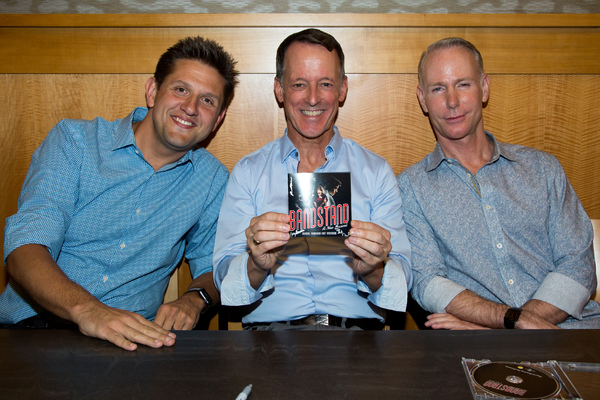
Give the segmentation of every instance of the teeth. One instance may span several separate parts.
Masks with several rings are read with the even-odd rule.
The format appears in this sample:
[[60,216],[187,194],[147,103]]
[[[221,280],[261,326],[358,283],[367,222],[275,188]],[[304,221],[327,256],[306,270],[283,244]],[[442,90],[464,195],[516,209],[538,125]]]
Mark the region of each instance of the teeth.
[[187,126],[191,126],[193,125],[192,123],[181,119],[182,118],[174,117],[175,120],[180,123]]
[[324,112],[322,111],[312,111],[304,110],[301,112],[305,115],[310,116],[315,116],[319,115]]

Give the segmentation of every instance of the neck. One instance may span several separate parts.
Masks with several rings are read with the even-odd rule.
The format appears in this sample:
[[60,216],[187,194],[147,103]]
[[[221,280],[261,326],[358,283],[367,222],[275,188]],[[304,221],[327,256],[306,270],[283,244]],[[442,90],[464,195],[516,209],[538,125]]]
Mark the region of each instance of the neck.
[[288,136],[297,149],[298,149],[300,161],[298,167],[298,172],[314,172],[317,168],[321,166],[326,162],[325,153],[326,148],[333,137],[334,133],[333,129],[323,134],[317,138],[310,139],[298,134],[294,134],[290,135],[288,130]]
[[153,128],[151,122],[151,109],[142,121],[134,122],[132,125],[135,141],[137,146],[143,154],[144,158],[152,167],[156,171],[168,164],[175,162],[184,155],[187,151],[182,153],[174,153],[164,150],[163,151],[157,146],[152,145]]
[[460,162],[468,170],[475,175],[479,169],[485,165],[491,158],[493,151],[493,142],[489,140],[483,131],[481,134],[471,135],[460,140],[448,140],[444,138],[437,139],[445,156],[449,158],[453,158]]

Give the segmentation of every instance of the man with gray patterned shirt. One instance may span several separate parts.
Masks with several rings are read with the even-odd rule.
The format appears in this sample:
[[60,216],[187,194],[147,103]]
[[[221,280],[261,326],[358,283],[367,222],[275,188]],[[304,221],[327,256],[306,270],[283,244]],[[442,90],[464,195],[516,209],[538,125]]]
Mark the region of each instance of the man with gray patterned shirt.
[[403,202],[403,212],[412,249],[414,280],[412,295],[419,305],[431,313],[424,325],[434,329],[462,329],[505,328],[509,329],[600,328],[600,305],[590,298],[596,286],[595,264],[592,247],[593,233],[591,223],[557,159],[550,154],[531,148],[498,142],[483,126],[482,107],[489,97],[489,78],[484,72],[480,53],[470,42],[459,38],[447,38],[432,44],[420,58],[417,94],[422,108],[428,115],[438,142],[434,151],[398,176]]

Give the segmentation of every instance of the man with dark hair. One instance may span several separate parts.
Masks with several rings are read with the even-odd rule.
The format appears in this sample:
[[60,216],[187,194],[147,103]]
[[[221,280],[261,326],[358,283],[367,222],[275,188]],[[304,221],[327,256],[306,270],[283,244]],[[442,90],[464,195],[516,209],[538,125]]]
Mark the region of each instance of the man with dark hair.
[[[289,36],[277,50],[277,76],[274,83],[275,97],[283,106],[287,122],[285,135],[240,160],[233,170],[228,184],[218,225],[214,256],[215,281],[220,290],[223,305],[245,306],[243,320],[246,329],[383,329],[386,309],[401,311],[405,309],[407,292],[411,284],[410,251],[401,212],[401,199],[392,169],[385,160],[350,140],[342,138],[334,124],[340,103],[345,99],[348,82],[344,72],[344,56],[340,44],[330,35],[317,29],[309,29]],[[352,217],[350,236],[335,244],[324,244],[317,238],[290,238],[287,189],[287,174],[303,172],[351,172]]]
[[595,263],[592,249],[593,235],[591,223],[557,159],[550,154],[531,148],[498,142],[492,134],[484,130],[482,108],[489,98],[490,86],[479,50],[462,38],[447,38],[431,44],[420,60],[417,94],[422,109],[427,113],[438,143],[434,151],[398,176],[408,234],[411,241],[413,269],[415,280],[412,296],[421,307],[430,312],[425,326],[435,329],[466,329],[499,328],[515,329],[600,328],[600,305],[590,298],[596,287]]
[[[105,339],[127,350],[135,350],[138,343],[153,347],[174,344],[175,335],[168,329],[190,329],[195,326],[202,311],[220,298],[212,280],[212,255],[216,223],[228,175],[227,169],[205,149],[195,147],[217,128],[224,117],[237,80],[234,60],[215,42],[198,37],[181,40],[161,57],[156,73],[145,85],[147,108],[137,108],[124,119],[113,121],[97,118],[93,121],[63,120],[54,127],[34,154],[20,195],[18,212],[6,220],[4,252],[6,265],[11,278],[0,298],[0,323],[7,328],[40,328],[74,326],[86,335]],[[187,258],[194,279],[187,292],[174,302],[161,305],[169,278],[183,256]]]

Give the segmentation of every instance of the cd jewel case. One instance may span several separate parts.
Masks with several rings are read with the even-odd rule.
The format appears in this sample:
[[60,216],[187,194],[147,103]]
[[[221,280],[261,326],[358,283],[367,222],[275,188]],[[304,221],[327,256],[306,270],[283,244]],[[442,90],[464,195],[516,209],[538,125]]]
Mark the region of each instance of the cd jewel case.
[[595,364],[560,362],[552,360],[545,362],[493,362],[489,360],[478,360],[462,358],[462,363],[474,399],[559,399],[584,400],[568,375],[576,371],[586,374],[591,372],[595,377],[600,371],[600,364]]

